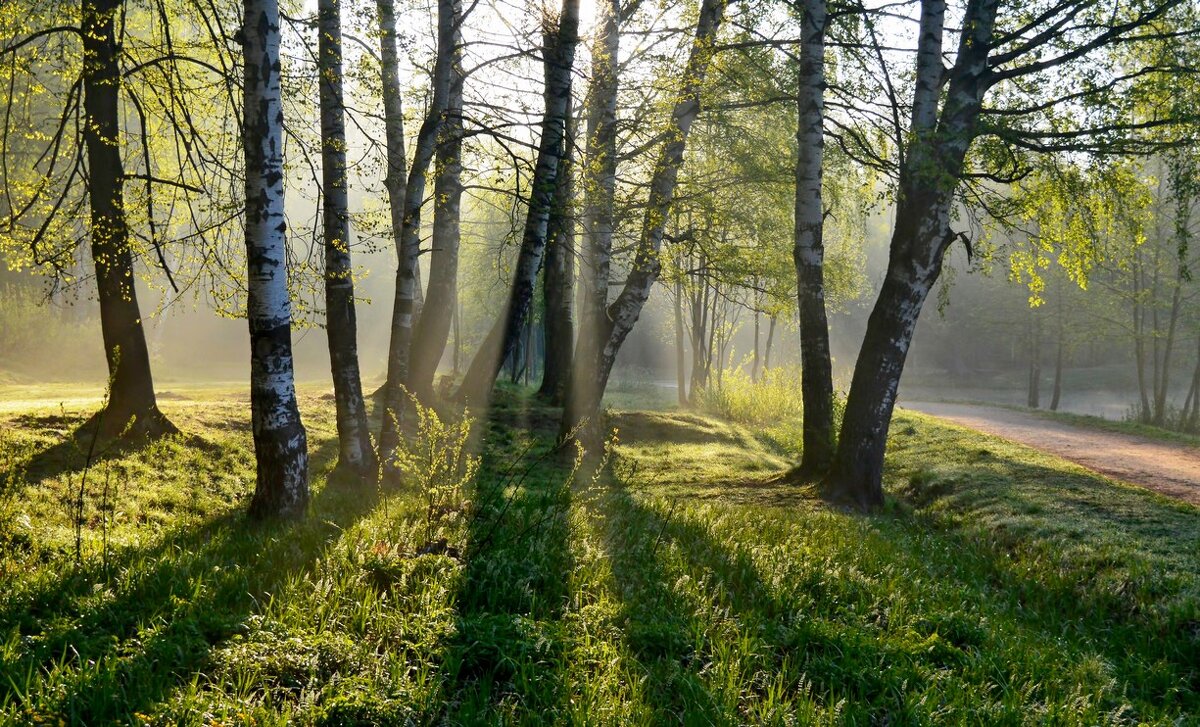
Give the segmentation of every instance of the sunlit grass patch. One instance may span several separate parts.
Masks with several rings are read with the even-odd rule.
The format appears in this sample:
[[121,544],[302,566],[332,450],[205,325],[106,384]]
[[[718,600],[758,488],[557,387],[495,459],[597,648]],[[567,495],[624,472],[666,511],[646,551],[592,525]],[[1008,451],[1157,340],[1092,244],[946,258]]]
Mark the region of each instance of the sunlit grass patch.
[[[86,523],[83,564],[74,566],[72,519],[55,497],[79,483],[79,466],[63,458],[61,469],[5,490],[3,533],[20,548],[6,549],[0,623],[0,721],[275,724],[962,724],[1185,724],[1197,710],[1199,528],[1195,509],[1109,482],[1055,459],[925,417],[903,414],[893,426],[886,511],[865,517],[828,508],[810,492],[773,479],[797,454],[744,425],[690,412],[618,412],[611,421],[620,438],[610,468],[598,479],[571,475],[570,458],[552,454],[554,413],[517,390],[502,392],[485,427],[479,474],[463,498],[459,552],[418,552],[429,543],[428,502],[416,489],[382,493],[325,480],[334,450],[331,405],[313,390],[301,399],[314,451],[314,506],[303,522],[256,526],[243,516],[254,472],[244,403],[234,391],[199,408],[182,399],[165,403],[185,434],[141,450],[112,453],[97,465],[129,477],[114,510],[87,509],[108,518],[107,564],[98,519]],[[0,462],[20,463],[59,443],[73,422],[37,410],[4,431]]]

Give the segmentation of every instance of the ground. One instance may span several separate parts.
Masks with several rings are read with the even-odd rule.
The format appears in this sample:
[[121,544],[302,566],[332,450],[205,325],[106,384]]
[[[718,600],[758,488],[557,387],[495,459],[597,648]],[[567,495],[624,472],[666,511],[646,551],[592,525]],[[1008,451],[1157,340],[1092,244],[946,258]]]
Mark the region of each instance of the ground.
[[322,389],[304,388],[301,401],[313,453],[313,509],[302,522],[255,525],[244,518],[254,467],[243,390],[178,388],[162,405],[186,434],[139,450],[106,452],[89,466],[68,436],[94,402],[82,392],[68,404],[0,393],[0,540],[0,715],[10,723],[284,724],[517,723],[644,724],[1185,724],[1200,716],[1200,523],[1195,507],[1112,482],[1048,454],[913,413],[900,413],[890,441],[885,511],[867,517],[827,507],[808,489],[783,484],[776,476],[796,458],[788,425],[762,429],[692,412],[616,411],[610,459],[593,477],[547,447],[555,417],[520,391],[505,391],[477,430],[482,470],[462,503],[443,508],[444,491],[381,491],[327,479],[335,449],[331,405]]
[[1000,407],[976,404],[914,401],[905,403],[905,407],[937,416],[976,430],[999,436],[1053,454],[1123,482],[1139,485],[1173,498],[1200,505],[1200,448],[1182,434],[1168,440],[1147,431],[1124,431],[1112,425],[1099,427],[1100,422],[1074,416],[1063,417],[1009,407]]

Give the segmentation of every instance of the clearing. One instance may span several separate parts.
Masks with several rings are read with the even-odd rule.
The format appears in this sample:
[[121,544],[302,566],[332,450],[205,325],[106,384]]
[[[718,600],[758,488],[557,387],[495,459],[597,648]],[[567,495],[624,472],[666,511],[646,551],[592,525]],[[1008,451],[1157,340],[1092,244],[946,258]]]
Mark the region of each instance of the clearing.
[[[796,458],[786,432],[685,411],[617,411],[620,441],[598,478],[572,476],[571,463],[547,455],[556,417],[522,390],[504,389],[483,423],[480,473],[464,508],[433,508],[419,489],[379,492],[328,478],[336,446],[331,405],[318,387],[301,388],[301,406],[310,435],[314,497],[308,517],[297,523],[253,524],[244,515],[254,475],[244,392],[179,387],[162,407],[186,433],[140,450],[106,452],[83,485],[80,453],[68,437],[87,411],[31,400],[0,413],[0,724],[79,724],[774,724],[1186,724],[1200,716],[1200,524],[1196,509],[1138,488],[1123,487],[1050,455],[907,411],[894,422],[887,472],[888,505],[868,517],[829,508],[806,488],[782,485],[774,476]],[[420,553],[437,536],[451,539],[454,549]],[[77,521],[83,558],[75,559]]]

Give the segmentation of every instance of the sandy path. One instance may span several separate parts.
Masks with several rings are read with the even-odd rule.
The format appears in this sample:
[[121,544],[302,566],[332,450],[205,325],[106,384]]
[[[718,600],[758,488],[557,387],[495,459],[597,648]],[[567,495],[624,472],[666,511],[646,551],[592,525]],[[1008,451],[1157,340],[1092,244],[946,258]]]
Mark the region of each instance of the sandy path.
[[1019,411],[979,405],[921,402],[902,402],[902,407],[941,417],[961,425],[1051,453],[1118,480],[1142,486],[1173,498],[1200,505],[1200,449],[1138,436],[1105,431],[1058,422]]

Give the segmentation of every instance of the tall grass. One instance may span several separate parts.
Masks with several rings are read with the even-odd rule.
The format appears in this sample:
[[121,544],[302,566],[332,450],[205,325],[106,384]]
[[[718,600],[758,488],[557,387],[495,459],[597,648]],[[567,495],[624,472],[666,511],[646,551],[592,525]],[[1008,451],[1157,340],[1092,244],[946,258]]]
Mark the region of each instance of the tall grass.
[[[697,410],[731,421],[752,426],[782,449],[795,455],[801,451],[803,418],[802,373],[798,366],[789,365],[765,370],[756,381],[741,367],[725,370],[719,384],[714,379],[709,386],[693,393],[692,404]],[[844,397],[835,392],[833,404],[835,432],[840,425],[845,403]]]

